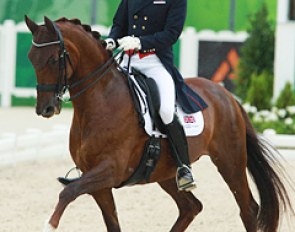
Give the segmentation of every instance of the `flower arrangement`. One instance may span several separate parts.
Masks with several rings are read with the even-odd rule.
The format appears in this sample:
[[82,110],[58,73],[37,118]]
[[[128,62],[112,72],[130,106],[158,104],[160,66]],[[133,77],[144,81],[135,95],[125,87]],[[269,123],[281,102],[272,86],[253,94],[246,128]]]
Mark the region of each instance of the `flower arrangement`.
[[251,106],[248,102],[242,105],[248,114],[253,124],[253,125],[258,132],[262,133],[266,130],[267,130],[271,129],[275,131],[275,133],[282,134],[295,134],[295,105],[293,106],[288,106],[284,109],[280,109],[276,107],[273,107],[269,110],[260,110],[259,112],[255,106]]

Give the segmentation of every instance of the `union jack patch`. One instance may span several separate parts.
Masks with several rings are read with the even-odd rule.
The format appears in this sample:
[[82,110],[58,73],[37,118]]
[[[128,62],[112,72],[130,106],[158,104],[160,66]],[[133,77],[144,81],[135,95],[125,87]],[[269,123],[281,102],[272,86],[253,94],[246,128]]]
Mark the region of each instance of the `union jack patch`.
[[183,119],[184,119],[184,123],[196,123],[195,117],[193,116],[184,116]]

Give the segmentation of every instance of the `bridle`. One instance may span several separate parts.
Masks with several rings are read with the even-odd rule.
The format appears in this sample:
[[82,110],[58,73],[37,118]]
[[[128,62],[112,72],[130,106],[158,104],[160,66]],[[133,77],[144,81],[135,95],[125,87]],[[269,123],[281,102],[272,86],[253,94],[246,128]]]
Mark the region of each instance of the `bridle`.
[[[71,67],[73,70],[73,64],[70,57],[69,53],[66,49],[64,41],[62,34],[60,30],[57,26],[55,22],[52,22],[55,30],[58,36],[58,40],[50,42],[39,43],[32,41],[33,46],[37,48],[41,48],[45,47],[59,44],[60,48],[59,53],[59,71],[58,82],[55,84],[37,84],[36,89],[41,92],[54,92],[56,98],[60,101],[68,102],[73,100],[79,96],[92,86],[106,74],[110,69],[112,65],[115,61],[115,57],[117,57],[123,51],[120,51],[112,56],[110,59],[97,69],[92,72],[85,77],[71,84],[68,83],[67,70],[68,70],[67,65],[67,59]],[[87,81],[94,77],[94,76],[98,76],[87,85],[74,95],[67,99],[64,99],[63,96],[67,90],[74,88]]]
[[36,89],[41,92],[54,92],[56,97],[60,100],[61,100],[63,95],[65,92],[69,87],[67,77],[67,60],[68,60],[71,66],[72,67],[73,67],[69,54],[66,49],[64,44],[64,40],[60,30],[59,29],[55,23],[53,23],[54,28],[58,36],[58,40],[56,41],[42,43],[38,43],[34,41],[32,41],[33,46],[37,48],[41,48],[59,44],[60,48],[59,55],[59,69],[58,82],[55,84],[37,84]]

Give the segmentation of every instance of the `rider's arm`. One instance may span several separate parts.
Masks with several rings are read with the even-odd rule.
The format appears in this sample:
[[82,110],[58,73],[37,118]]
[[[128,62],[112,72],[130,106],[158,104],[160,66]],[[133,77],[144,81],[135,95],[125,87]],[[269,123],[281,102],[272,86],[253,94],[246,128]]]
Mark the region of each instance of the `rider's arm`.
[[127,35],[128,33],[128,1],[126,0],[122,0],[113,19],[113,24],[111,30],[109,34],[109,38],[111,38],[115,41],[117,41],[117,39],[121,38]]

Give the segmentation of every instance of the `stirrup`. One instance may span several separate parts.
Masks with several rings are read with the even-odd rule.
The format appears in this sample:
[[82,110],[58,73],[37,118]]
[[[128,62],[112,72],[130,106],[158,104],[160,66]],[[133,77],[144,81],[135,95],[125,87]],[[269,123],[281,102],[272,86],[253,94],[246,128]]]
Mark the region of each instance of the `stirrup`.
[[[65,177],[58,177],[57,180],[62,184],[65,186],[71,183],[76,181],[81,178],[81,172],[79,168],[75,167],[71,168],[66,174]],[[72,178],[67,177],[70,175],[72,171],[73,171],[75,170],[77,171],[78,177]]]
[[58,177],[57,179],[59,182],[65,186],[71,183],[76,181],[76,180],[80,179],[80,177],[76,178],[72,178]]
[[178,167],[177,169],[176,178],[177,187],[179,191],[183,191],[183,190],[188,192],[189,191],[194,190],[192,189],[196,188],[196,184],[193,177],[191,170],[188,166],[184,165],[182,167]]

